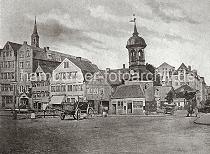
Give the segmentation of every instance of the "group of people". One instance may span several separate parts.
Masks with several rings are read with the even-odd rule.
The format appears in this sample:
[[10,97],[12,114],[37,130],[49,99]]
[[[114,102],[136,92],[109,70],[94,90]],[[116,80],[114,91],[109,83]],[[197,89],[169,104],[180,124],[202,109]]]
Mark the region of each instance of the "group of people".
[[192,104],[191,106],[190,104],[187,110],[188,112],[187,117],[191,116],[190,117],[193,115],[193,112],[197,118],[198,112],[198,108],[197,107],[193,108]]

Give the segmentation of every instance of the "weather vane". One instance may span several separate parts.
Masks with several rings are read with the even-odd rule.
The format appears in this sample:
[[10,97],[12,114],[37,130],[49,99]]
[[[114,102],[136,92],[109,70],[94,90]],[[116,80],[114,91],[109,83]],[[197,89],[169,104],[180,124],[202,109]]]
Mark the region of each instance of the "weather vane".
[[135,24],[136,20],[135,14],[133,14],[133,18],[134,17],[131,21],[130,19],[130,22],[134,22]]

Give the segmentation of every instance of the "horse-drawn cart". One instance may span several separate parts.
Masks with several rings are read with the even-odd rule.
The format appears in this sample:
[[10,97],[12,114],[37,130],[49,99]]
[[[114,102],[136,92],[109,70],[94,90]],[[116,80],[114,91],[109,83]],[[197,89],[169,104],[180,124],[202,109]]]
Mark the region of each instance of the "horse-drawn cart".
[[73,118],[78,120],[80,119],[82,114],[85,114],[87,118],[88,117],[93,117],[94,115],[94,111],[92,107],[91,108],[90,103],[86,102],[76,102],[72,103],[64,103],[62,104],[62,108],[60,114],[61,121],[62,120],[64,120],[67,115],[73,116]]

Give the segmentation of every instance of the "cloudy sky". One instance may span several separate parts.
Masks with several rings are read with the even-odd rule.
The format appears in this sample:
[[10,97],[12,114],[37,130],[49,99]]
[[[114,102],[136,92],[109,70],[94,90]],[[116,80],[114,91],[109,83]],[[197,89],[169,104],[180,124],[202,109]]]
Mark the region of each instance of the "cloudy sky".
[[48,46],[52,49],[77,56],[81,56],[90,60],[103,69],[107,67],[114,68],[120,68],[124,62],[128,67],[128,53],[125,47],[128,39],[132,35],[133,29],[133,24],[128,21],[132,19],[133,12],[136,14],[138,31],[145,40],[147,44],[146,50],[146,62],[150,63],[157,67],[162,63],[166,62],[177,68],[183,62],[187,65],[192,65],[192,68],[197,69],[200,75],[205,77],[208,84],[210,84],[210,15],[209,17],[210,4],[209,0],[143,0],[35,0],[0,0],[0,42],[1,48],[8,40],[20,43],[26,40],[30,43],[30,36],[33,30],[34,16],[37,16],[38,28],[40,39],[40,47]]

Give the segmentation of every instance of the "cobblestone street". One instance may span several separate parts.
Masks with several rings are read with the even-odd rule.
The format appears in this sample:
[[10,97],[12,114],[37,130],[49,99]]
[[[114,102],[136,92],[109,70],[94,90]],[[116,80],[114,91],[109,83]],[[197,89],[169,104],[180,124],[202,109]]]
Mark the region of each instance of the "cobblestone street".
[[194,124],[195,117],[187,118],[185,113],[177,113],[173,116],[159,117],[138,117],[140,116],[110,117],[104,118],[100,117],[96,117],[93,119],[87,119],[78,121],[69,119],[62,121],[58,118],[35,119],[35,120],[28,119],[15,121],[5,117],[0,117],[0,138],[1,142],[0,147],[0,153],[105,153],[103,152],[114,153],[132,152],[153,154],[160,153],[162,154],[167,153],[190,153],[188,154],[196,153],[207,154],[210,150],[210,127],[208,126]]

